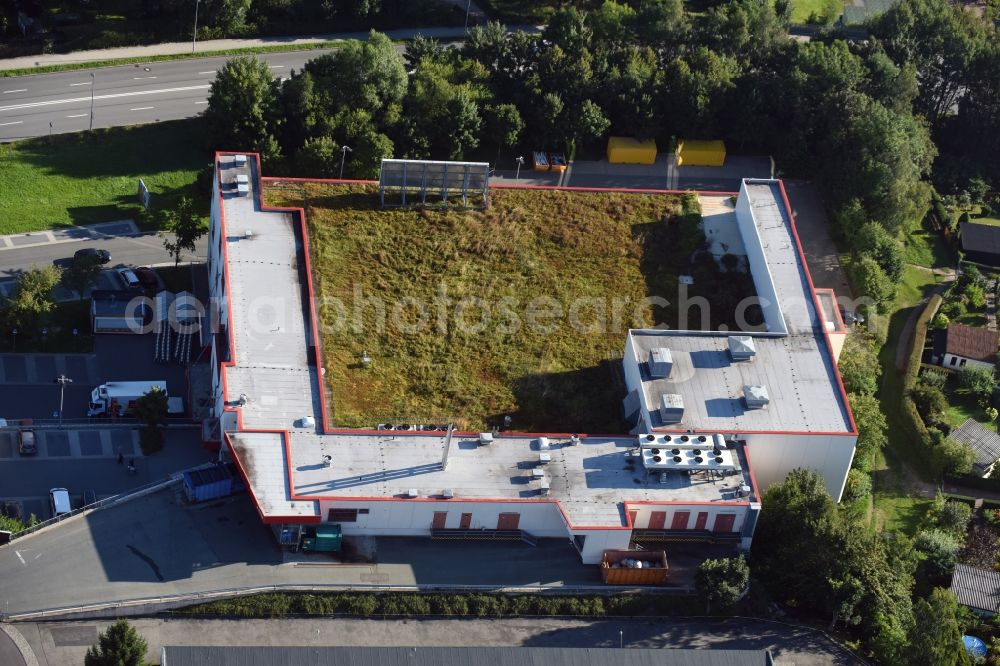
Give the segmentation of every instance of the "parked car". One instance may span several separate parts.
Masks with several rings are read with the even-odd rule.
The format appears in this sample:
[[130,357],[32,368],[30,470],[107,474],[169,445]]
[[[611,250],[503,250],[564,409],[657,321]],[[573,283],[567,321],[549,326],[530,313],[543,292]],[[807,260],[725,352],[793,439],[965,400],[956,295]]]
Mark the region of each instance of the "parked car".
[[134,270],[130,268],[119,268],[117,272],[126,289],[139,289],[142,285]]
[[53,517],[58,517],[65,514],[71,513],[72,509],[69,493],[67,489],[63,488],[54,488],[50,490],[50,501]]
[[864,315],[860,313],[848,310],[842,305],[838,305],[841,318],[845,325],[850,326],[856,324],[862,324],[866,321]]
[[88,257],[94,257],[98,259],[102,265],[109,263],[111,259],[111,255],[109,251],[103,249],[93,248],[84,248],[74,252],[74,260],[77,260]]
[[144,267],[134,269],[134,272],[138,278],[143,288],[149,290],[155,290],[159,288],[159,279],[156,273],[153,269]]
[[18,452],[22,455],[35,455],[37,452],[35,434],[33,430],[28,428],[21,428],[18,432]]

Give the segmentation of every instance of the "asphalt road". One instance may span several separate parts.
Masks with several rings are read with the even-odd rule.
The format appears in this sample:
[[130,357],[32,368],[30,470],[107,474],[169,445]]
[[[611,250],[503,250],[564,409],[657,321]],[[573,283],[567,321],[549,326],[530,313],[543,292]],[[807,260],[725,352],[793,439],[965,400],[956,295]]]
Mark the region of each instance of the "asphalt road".
[[[135,236],[111,236],[98,240],[90,240],[50,243],[21,248],[17,247],[0,249],[0,279],[15,277],[20,273],[32,267],[47,265],[72,257],[77,250],[87,247],[106,249],[111,252],[111,261],[107,267],[123,265],[143,266],[167,264],[172,263],[172,259],[164,248],[162,239],[155,233],[152,232]],[[207,255],[207,237],[203,237],[196,242],[197,249],[194,254],[183,253],[182,261],[204,262]]]
[[[227,57],[172,61],[0,79],[0,142],[57,133],[70,133],[88,129],[90,125],[91,101],[93,97],[93,127],[100,128],[181,119],[197,115],[206,105],[210,83],[227,59]],[[259,55],[271,67],[276,77],[286,77],[326,50],[313,50]]]

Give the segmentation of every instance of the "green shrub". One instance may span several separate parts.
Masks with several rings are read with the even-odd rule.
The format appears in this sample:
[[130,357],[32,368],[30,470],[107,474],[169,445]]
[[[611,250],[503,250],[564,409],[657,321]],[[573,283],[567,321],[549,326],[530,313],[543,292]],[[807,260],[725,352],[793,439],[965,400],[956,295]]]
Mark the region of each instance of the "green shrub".
[[848,474],[843,495],[843,499],[850,502],[862,499],[869,496],[872,491],[872,481],[870,475],[857,469],[851,469]]
[[919,384],[910,390],[910,396],[915,404],[920,415],[927,425],[940,422],[948,408],[948,400],[940,389],[924,384]]
[[947,379],[947,374],[942,371],[933,370],[928,368],[924,368],[920,370],[919,383],[931,387],[936,388],[940,390],[944,389]]

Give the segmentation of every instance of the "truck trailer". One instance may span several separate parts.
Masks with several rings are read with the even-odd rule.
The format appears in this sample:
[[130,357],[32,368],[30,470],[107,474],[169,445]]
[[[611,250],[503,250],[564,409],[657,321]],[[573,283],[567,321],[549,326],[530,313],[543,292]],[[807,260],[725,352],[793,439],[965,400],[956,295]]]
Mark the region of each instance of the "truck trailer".
[[132,410],[136,400],[154,389],[158,389],[167,394],[166,381],[162,380],[142,381],[108,382],[95,387],[91,393],[88,411],[88,416],[103,416],[108,415],[123,416]]

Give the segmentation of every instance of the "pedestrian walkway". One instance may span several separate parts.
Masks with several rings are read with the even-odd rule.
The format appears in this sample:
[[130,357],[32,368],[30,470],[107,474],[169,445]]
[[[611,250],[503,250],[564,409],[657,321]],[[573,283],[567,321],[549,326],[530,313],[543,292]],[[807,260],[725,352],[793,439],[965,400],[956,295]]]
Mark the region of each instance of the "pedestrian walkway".
[[91,225],[67,227],[50,230],[0,236],[0,251],[15,249],[22,249],[58,243],[72,242],[84,240],[98,240],[110,237],[129,236],[138,235],[142,233],[134,221],[129,219],[95,224]]
[[76,384],[90,386],[99,384],[101,375],[97,357],[93,354],[56,354],[34,353],[27,354],[5,353],[0,355],[0,385],[40,385],[51,386],[55,377],[66,375],[73,378]]
[[[192,44],[188,42],[173,42],[154,45],[80,51],[64,54],[41,54],[0,60],[0,70],[25,69],[55,65],[94,62],[122,59],[129,59],[192,53]],[[368,39],[368,32],[346,32],[308,36],[267,37],[263,38],[207,40],[194,44],[193,53],[203,53],[272,46],[306,46],[318,43]],[[466,31],[464,27],[426,27],[391,30],[385,32],[392,40],[408,40],[418,35],[443,40],[456,40],[464,38]],[[507,26],[512,31],[520,30],[536,32],[541,29],[537,26]],[[470,12],[470,26],[474,21],[475,12]]]

